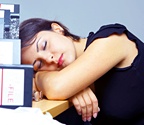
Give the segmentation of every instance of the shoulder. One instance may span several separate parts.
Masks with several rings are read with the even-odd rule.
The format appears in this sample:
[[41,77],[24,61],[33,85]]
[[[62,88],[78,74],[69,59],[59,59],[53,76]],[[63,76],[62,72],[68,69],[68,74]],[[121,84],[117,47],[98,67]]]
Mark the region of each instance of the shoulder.
[[114,23],[112,24],[105,24],[100,27],[101,29],[110,28],[126,28],[126,26],[122,24],[118,23]]
[[[107,61],[110,60],[109,59],[114,61],[116,65],[116,67],[123,67],[131,65],[131,64],[136,56],[137,54],[137,48],[134,46],[136,46],[134,42],[128,39],[128,37],[124,33],[119,35],[117,34],[113,34],[105,38],[101,38],[95,39],[87,49],[87,52],[91,53],[90,52],[99,54],[99,55],[104,57],[105,59],[103,60]],[[107,58],[108,60],[106,60]]]
[[126,27],[125,26],[121,24],[116,23],[114,24],[103,25],[95,34],[96,34],[100,37],[108,37],[114,34],[120,35],[126,33],[124,32],[128,31]]
[[126,26],[125,26],[122,24],[119,23],[116,23],[112,24],[102,25],[97,32],[97,33],[101,31],[105,31],[107,30],[114,31],[118,31],[116,30],[120,31],[127,30]]
[[108,36],[109,37],[99,38],[95,39],[88,48],[91,46],[98,46],[103,47],[101,46],[111,48],[112,47],[114,51],[114,48],[119,49],[124,49],[126,44],[128,43],[125,41],[129,41],[127,37],[124,33],[119,35],[120,34],[116,34],[114,33]]
[[87,42],[87,46],[86,47],[88,47],[88,45],[92,43],[95,39],[102,38],[106,38],[114,34],[120,35],[124,33],[126,32],[124,31],[128,31],[127,30],[125,26],[121,24],[116,23],[114,24],[110,24],[101,26],[98,31],[94,33],[95,32],[90,32],[88,38]]

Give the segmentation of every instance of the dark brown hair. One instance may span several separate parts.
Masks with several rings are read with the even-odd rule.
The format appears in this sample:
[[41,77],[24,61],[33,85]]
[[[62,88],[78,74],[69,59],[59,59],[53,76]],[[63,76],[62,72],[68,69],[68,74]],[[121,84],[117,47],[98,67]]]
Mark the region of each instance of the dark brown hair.
[[24,46],[28,46],[34,43],[30,43],[30,42],[38,32],[46,30],[52,30],[51,25],[52,23],[56,23],[60,25],[64,30],[63,33],[64,35],[72,38],[73,40],[77,41],[81,38],[80,37],[69,32],[68,28],[61,23],[57,21],[52,21],[40,18],[32,18],[25,20],[21,23],[19,29],[20,27],[19,37],[21,40],[21,48],[26,47]]

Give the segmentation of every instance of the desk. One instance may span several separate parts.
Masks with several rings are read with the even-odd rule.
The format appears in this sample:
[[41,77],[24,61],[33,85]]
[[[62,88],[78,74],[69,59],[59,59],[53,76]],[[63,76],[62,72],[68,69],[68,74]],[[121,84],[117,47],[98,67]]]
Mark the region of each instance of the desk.
[[58,115],[70,107],[71,105],[68,100],[60,101],[56,101],[44,99],[41,100],[37,102],[33,101],[32,103],[32,107],[36,108],[40,108],[41,110],[44,114],[47,112],[48,112],[54,117]]

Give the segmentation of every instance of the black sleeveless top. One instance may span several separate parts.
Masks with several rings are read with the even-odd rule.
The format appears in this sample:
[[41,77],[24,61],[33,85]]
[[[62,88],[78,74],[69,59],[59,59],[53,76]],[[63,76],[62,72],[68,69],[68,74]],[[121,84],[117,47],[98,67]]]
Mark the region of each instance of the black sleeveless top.
[[[96,33],[91,32],[88,37],[88,38],[85,50],[95,39],[100,38],[104,38],[109,36],[112,34],[120,34],[125,33],[130,40],[134,41],[136,45],[138,50],[138,54],[134,60],[133,61],[131,65],[125,68],[114,68],[112,69],[107,73],[95,82],[96,97],[98,98],[99,108],[100,106],[100,111],[96,119],[92,119],[92,123],[95,125],[144,125],[144,43],[142,42],[135,36],[130,32],[128,31],[126,27],[120,24],[111,24],[109,25],[105,25],[100,28]],[[106,62],[102,62],[105,63],[106,65]]]

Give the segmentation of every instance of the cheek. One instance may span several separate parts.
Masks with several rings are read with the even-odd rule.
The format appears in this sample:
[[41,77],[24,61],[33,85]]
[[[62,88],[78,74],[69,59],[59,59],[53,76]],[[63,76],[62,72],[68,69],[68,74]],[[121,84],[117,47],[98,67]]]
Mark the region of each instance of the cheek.
[[32,64],[32,60],[35,60],[33,59],[34,57],[34,56],[32,52],[26,51],[22,51],[21,54],[21,63],[24,64]]
[[21,63],[24,64],[30,64],[30,60],[29,62],[30,56],[27,54],[22,54],[21,57]]
[[69,55],[65,63],[66,67],[67,66],[73,62],[74,60],[75,62],[75,55],[71,55],[73,54]]
[[64,61],[65,59],[64,63],[64,67],[68,66],[70,64],[74,61],[75,61],[76,57],[76,52],[72,49],[73,50],[68,50],[65,54]]
[[24,54],[21,54],[21,63],[24,64],[28,64],[28,59],[27,61],[28,57]]
[[66,46],[66,60],[65,64],[66,66],[70,64],[74,61],[75,61],[76,57],[76,51],[74,46],[73,43],[70,43],[68,48],[68,46]]

